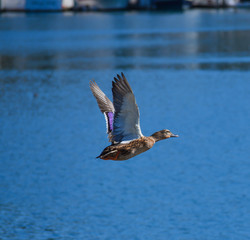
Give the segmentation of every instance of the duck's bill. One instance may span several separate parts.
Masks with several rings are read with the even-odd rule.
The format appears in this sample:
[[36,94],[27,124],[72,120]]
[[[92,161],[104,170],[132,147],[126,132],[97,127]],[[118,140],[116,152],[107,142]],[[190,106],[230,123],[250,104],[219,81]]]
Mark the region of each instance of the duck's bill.
[[171,134],[171,137],[179,137],[179,135],[173,134]]

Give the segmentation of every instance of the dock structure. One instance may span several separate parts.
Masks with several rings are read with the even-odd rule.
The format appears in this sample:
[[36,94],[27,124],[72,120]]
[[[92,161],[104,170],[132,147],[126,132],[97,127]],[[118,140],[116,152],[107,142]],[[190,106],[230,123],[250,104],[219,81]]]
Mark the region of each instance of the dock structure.
[[237,6],[241,2],[246,0],[0,0],[0,11],[62,11],[66,10],[79,11],[102,11],[125,10],[170,10],[175,9],[180,10],[187,5],[192,7],[203,8],[207,7],[208,8],[233,7]]
[[74,8],[75,0],[0,0],[0,9],[3,11],[60,11],[66,9],[70,9]]
[[75,0],[75,9],[78,10],[117,10],[126,9],[128,6],[128,0]]
[[82,11],[86,10],[94,10],[92,11],[99,10],[125,10],[134,9],[141,10],[145,9],[150,10],[157,10],[155,9],[164,10],[174,8],[181,8],[184,0],[0,0],[0,10],[5,11],[50,11],[73,10],[78,10]]
[[234,7],[238,5],[240,1],[238,0],[193,0],[192,3],[192,7],[201,8],[217,8],[230,7]]

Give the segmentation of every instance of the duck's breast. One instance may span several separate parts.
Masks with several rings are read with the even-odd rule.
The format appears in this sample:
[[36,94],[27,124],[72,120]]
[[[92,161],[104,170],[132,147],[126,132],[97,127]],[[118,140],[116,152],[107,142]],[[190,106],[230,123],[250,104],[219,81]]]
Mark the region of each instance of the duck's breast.
[[119,155],[117,160],[126,160],[142,153],[152,148],[155,142],[151,137],[142,137],[142,138],[134,140],[127,144],[126,143],[126,147],[124,144],[124,148],[121,148],[121,154]]

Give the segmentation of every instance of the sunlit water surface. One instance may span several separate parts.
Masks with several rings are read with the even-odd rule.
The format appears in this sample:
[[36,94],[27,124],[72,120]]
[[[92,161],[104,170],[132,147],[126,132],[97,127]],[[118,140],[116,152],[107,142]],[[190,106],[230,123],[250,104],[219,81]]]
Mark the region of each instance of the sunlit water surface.
[[[117,13],[47,14],[18,14],[10,13],[0,15],[0,234],[0,240],[24,240],[79,240],[119,240],[250,240],[250,234],[250,130],[249,126],[250,120],[250,12],[243,10],[207,11],[192,10],[178,13],[121,12]],[[158,142],[153,149],[130,160],[122,162],[104,161],[95,158],[108,143],[105,131],[105,122],[89,89],[89,80],[94,78],[110,98],[112,77],[121,71],[125,73],[134,91],[140,109],[142,133],[148,136],[155,131],[167,128],[181,137]]]

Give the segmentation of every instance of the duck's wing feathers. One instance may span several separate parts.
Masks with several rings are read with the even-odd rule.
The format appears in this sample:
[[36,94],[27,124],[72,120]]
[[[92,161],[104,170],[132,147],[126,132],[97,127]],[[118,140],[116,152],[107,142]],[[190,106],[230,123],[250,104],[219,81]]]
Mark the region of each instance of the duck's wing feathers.
[[99,107],[101,111],[104,115],[105,116],[107,131],[108,136],[109,134],[109,140],[110,142],[112,138],[112,134],[111,133],[113,129],[114,111],[115,111],[114,108],[113,104],[109,99],[103,92],[95,82],[96,81],[90,81],[90,87],[93,94],[97,101]]
[[141,132],[140,126],[139,115],[139,110],[132,90],[125,77],[122,72],[121,76],[117,75],[117,76],[112,83],[113,102],[115,110],[113,126],[112,137],[112,142],[118,142],[127,141],[139,138],[143,136]]

